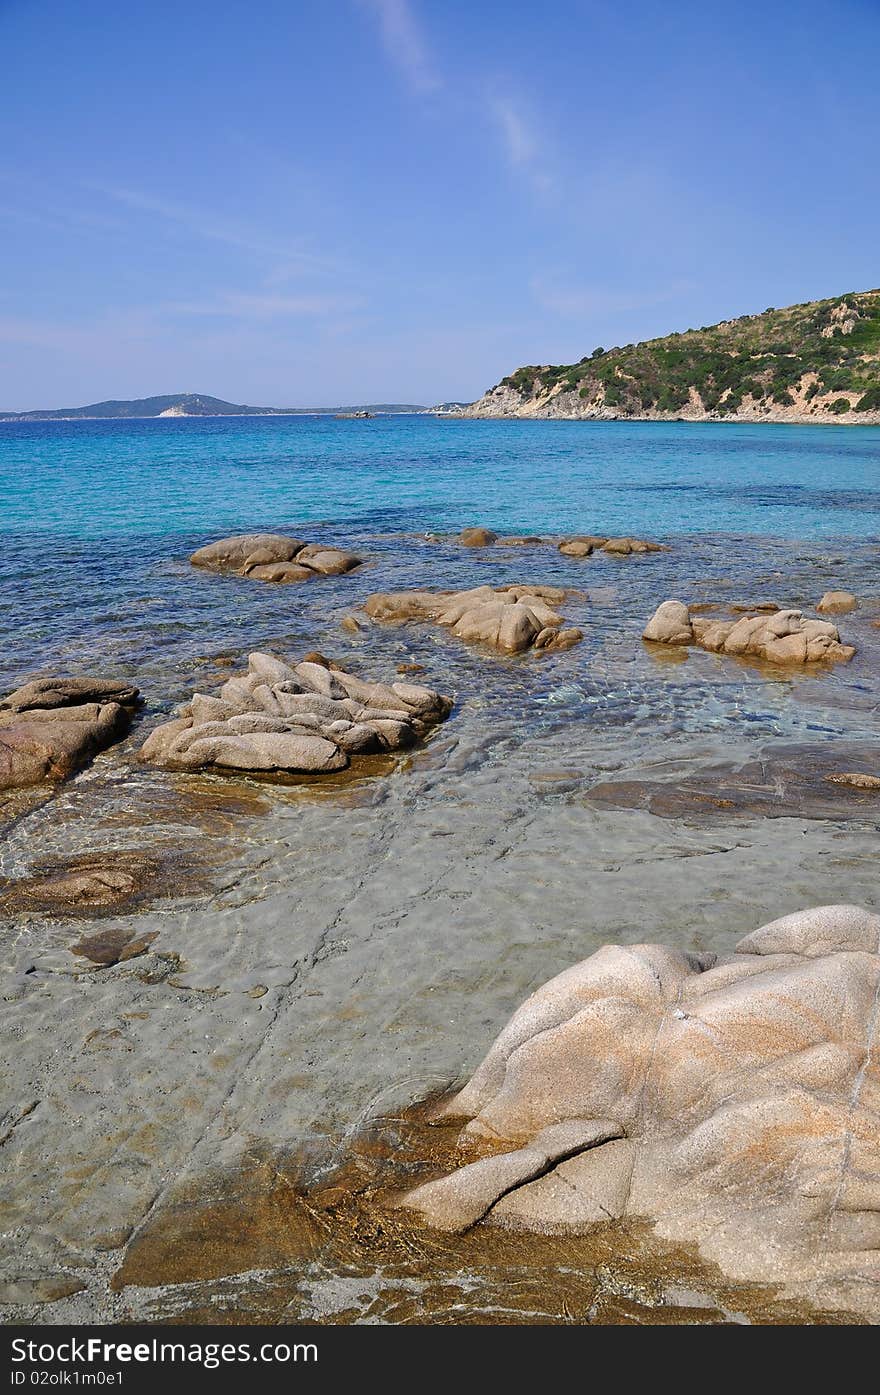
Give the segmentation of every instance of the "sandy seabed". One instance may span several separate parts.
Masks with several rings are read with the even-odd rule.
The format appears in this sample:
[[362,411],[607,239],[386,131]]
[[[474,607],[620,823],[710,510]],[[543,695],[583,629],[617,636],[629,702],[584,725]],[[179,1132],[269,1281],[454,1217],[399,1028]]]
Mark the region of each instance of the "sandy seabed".
[[[382,1198],[453,1147],[440,1130],[426,1134],[419,1106],[465,1079],[516,1006],[538,985],[608,941],[726,950],[757,925],[808,905],[849,900],[877,910],[877,796],[828,785],[830,769],[876,768],[877,677],[880,665],[875,548],[846,556],[786,551],[745,596],[743,577],[693,584],[686,599],[795,602],[845,583],[865,599],[840,625],[860,651],[845,671],[787,675],[701,652],[651,654],[637,637],[655,604],[701,573],[698,557],[545,561],[541,553],[456,562],[499,580],[524,576],[581,589],[565,613],[586,631],[585,643],[562,655],[500,660],[418,625],[345,634],[338,625],[360,594],[335,589],[333,607],[311,596],[310,646],[280,632],[279,653],[318,647],[368,677],[388,676],[400,661],[424,665],[416,680],[456,695],[456,711],[423,747],[383,766],[286,786],[144,769],[133,757],[158,713],[150,707],[132,736],[58,791],[10,797],[0,870],[3,1054],[0,1310],[9,1321],[707,1321],[835,1320],[784,1306],[771,1293],[742,1290],[628,1222],[571,1242],[496,1236],[430,1240],[389,1219]],[[84,862],[127,869],[128,881],[77,903],[65,897],[64,876]],[[172,697],[228,676],[208,642]]]

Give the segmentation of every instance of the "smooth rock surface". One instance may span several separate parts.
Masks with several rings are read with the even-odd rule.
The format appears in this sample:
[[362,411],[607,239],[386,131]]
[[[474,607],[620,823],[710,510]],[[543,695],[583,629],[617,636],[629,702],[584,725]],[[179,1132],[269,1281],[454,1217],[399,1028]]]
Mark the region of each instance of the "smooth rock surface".
[[584,1121],[572,1120],[542,1129],[527,1147],[482,1159],[444,1177],[421,1185],[405,1194],[400,1204],[423,1215],[427,1223],[438,1229],[461,1232],[482,1219],[491,1206],[512,1190],[538,1177],[555,1163],[622,1134],[620,1126],[612,1121]]
[[443,591],[417,591],[390,593],[375,593],[367,598],[365,609],[372,619],[382,622],[416,620],[431,620],[448,628],[459,638],[509,653],[521,653],[531,648],[542,650],[564,650],[579,642],[583,636],[581,630],[565,626],[563,617],[552,607],[564,601],[566,593],[562,588],[513,584],[494,588],[486,585],[459,592]]
[[669,550],[663,545],[630,537],[608,538],[601,546],[601,550],[607,553],[624,556],[635,554],[654,553]]
[[711,652],[761,659],[776,664],[797,664],[848,662],[855,656],[856,648],[842,642],[837,628],[831,622],[808,619],[798,609],[778,610],[772,613],[745,614],[736,620],[719,620],[706,615],[693,613],[682,601],[667,601],[660,605],[643,631],[643,639],[656,643],[679,645],[694,643]]
[[481,547],[490,546],[498,541],[498,535],[492,531],[483,527],[476,526],[463,529],[459,535],[459,541],[466,547]]
[[826,592],[816,606],[817,612],[825,614],[844,614],[849,613],[858,608],[858,600],[852,592],[840,590]]
[[349,551],[319,544],[309,544],[286,535],[268,534],[245,534],[222,539],[198,549],[189,559],[193,566],[223,573],[232,573],[253,579],[276,583],[290,583],[309,580],[316,575],[343,575],[360,565],[362,558]]
[[230,677],[216,696],[196,693],[181,715],[153,730],[141,750],[141,760],[180,769],[219,769],[284,774],[328,774],[347,768],[352,754],[373,754],[411,747],[451,711],[452,701],[432,690],[406,682],[370,683],[320,662],[304,661],[292,666],[272,655],[255,652],[249,656],[247,675]]
[[562,540],[558,545],[558,551],[564,555],[579,558],[587,557],[598,550],[611,554],[622,556],[667,551],[664,545],[630,537],[612,537],[596,535],[577,535]]
[[[742,939],[730,957],[688,954],[651,944],[608,945],[539,988],[514,1014],[467,1085],[442,1108],[441,1116],[468,1118],[461,1143],[481,1148],[486,1158],[409,1194],[402,1203],[421,1210],[430,1223],[446,1228],[485,1214],[487,1221],[558,1234],[622,1215],[648,1218],[662,1238],[693,1244],[733,1279],[780,1285],[787,1294],[880,1319],[880,1012],[880,917],[856,906],[834,904],[801,911],[769,923]],[[558,1168],[536,1167],[551,1132],[592,1120],[608,1141],[569,1147],[570,1160]],[[485,1204],[495,1184],[504,1204]]]
[[669,600],[660,605],[644,631],[643,638],[655,642],[674,644],[687,644],[693,642],[693,632],[688,608],[681,601]]
[[33,679],[0,701],[0,789],[21,788],[47,781],[56,782],[66,779],[99,752],[123,736],[129,727],[133,710],[138,700],[138,689],[127,684],[96,677]]

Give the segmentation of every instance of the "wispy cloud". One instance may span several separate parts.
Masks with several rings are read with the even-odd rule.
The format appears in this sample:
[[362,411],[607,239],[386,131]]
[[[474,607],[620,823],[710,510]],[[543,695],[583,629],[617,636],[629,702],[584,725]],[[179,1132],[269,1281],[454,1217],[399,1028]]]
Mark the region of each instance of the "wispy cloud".
[[149,214],[205,240],[218,242],[263,258],[278,259],[310,269],[326,269],[330,264],[328,259],[316,256],[293,243],[268,237],[258,230],[238,224],[204,210],[173,202],[136,189],[94,185],[95,191],[128,208]]
[[510,93],[493,93],[487,97],[487,110],[500,138],[503,154],[509,166],[528,181],[532,188],[546,194],[554,185],[552,166],[554,158],[548,142],[540,132],[536,121],[524,102]]
[[389,58],[402,74],[415,92],[426,94],[435,91],[443,85],[430,56],[420,27],[409,0],[359,0],[360,6],[372,14],[378,22],[383,44]]
[[87,355],[105,349],[108,343],[128,343],[149,337],[153,328],[150,314],[134,310],[97,318],[89,322],[65,322],[17,316],[0,316],[0,342],[56,352],[60,354]]
[[526,165],[538,155],[539,143],[536,134],[530,126],[523,113],[510,98],[494,97],[489,99],[489,109],[500,131],[507,156],[510,162],[515,165]]
[[167,302],[160,308],[167,313],[195,316],[220,316],[256,320],[309,317],[318,318],[350,313],[363,307],[366,303],[363,297],[331,294],[291,296],[226,292],[206,300],[177,302]]

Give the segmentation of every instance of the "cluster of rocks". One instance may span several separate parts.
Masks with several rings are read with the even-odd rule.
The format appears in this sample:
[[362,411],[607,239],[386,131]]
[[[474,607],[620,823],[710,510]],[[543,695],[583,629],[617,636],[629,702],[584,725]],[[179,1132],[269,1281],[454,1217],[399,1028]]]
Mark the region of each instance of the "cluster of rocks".
[[558,551],[564,555],[579,558],[590,556],[595,551],[599,550],[609,554],[624,556],[635,554],[655,553],[670,550],[664,545],[630,537],[610,537],[590,535],[578,535],[563,540],[558,545]]
[[434,1227],[458,1232],[480,1221],[552,1234],[572,1233],[620,1216],[648,1218],[663,1238],[693,1244],[734,1279],[783,1284],[789,1293],[880,1318],[880,1105],[876,1061],[880,983],[880,917],[854,906],[829,906],[791,914],[748,935],[728,958],[689,954],[652,944],[609,945],[544,985],[515,1013],[468,1084],[442,1110],[443,1117],[469,1119],[458,1143],[479,1159],[408,1192],[400,1201]]
[[[611,554],[625,556],[638,553],[650,553],[670,550],[663,545],[630,537],[616,537],[592,535],[576,535],[562,540],[557,544],[559,552],[567,556],[579,558],[588,557],[595,549]],[[500,537],[490,529],[476,526],[463,529],[458,536],[458,541],[465,547],[482,548],[496,545],[503,546],[519,546],[539,544],[545,540],[539,536],[525,535]]]
[[22,788],[46,781],[61,781],[79,769],[96,754],[126,734],[140,695],[136,687],[111,680],[87,677],[38,679],[27,683],[0,701],[0,789]]
[[720,620],[692,613],[684,603],[672,599],[660,605],[643,632],[643,639],[656,643],[679,645],[696,644],[711,652],[759,658],[776,664],[799,664],[825,662],[849,662],[856,652],[853,646],[842,643],[837,627],[830,622],[806,618],[799,610],[777,610],[771,613],[746,614],[735,620]]
[[197,693],[177,718],[154,729],[140,750],[141,759],[167,767],[188,770],[234,770],[284,775],[333,773],[347,768],[352,755],[366,755],[408,748],[450,713],[453,700],[425,687],[397,680],[390,685],[360,680],[319,655],[291,666],[272,655],[256,652],[249,656],[247,674],[231,677],[214,696]]
[[318,575],[342,575],[360,565],[363,559],[351,552],[318,544],[309,544],[297,539],[277,534],[245,534],[222,539],[198,549],[190,558],[191,565],[222,573],[228,573],[268,582],[285,583],[307,581]]
[[476,526],[463,529],[458,536],[458,540],[463,546],[478,548],[492,546],[496,544],[500,547],[512,547],[538,545],[544,542],[544,538],[538,535],[510,535],[500,536],[491,530],[483,527]]
[[520,653],[533,648],[543,652],[568,649],[583,638],[582,630],[565,626],[564,617],[552,608],[565,600],[565,589],[545,586],[512,584],[498,587],[482,586],[462,591],[411,591],[373,594],[366,600],[366,609],[371,618],[379,622],[429,620],[449,628],[453,634],[466,641],[486,644],[505,653]]

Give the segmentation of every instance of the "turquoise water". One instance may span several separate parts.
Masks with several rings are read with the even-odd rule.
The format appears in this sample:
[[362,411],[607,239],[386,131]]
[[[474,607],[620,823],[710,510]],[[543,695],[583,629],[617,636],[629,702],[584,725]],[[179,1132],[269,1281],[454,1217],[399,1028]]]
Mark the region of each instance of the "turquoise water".
[[0,424],[0,528],[5,533],[51,533],[72,539],[174,533],[213,536],[236,529],[293,527],[324,520],[387,531],[456,529],[479,520],[503,530],[632,532],[643,535],[719,532],[801,538],[880,535],[880,428],[436,420],[431,417],[396,417],[344,422],[329,418],[169,419],[158,421]]
[[[875,702],[867,657],[880,640],[867,606],[850,622],[865,658],[816,688],[817,704],[812,712],[738,668],[693,655],[683,669],[659,670],[636,640],[658,601],[673,596],[699,602],[774,600],[810,608],[826,588],[846,586],[876,608],[880,594],[880,429],[444,420],[399,417],[366,421],[300,418],[0,424],[0,691],[36,672],[91,672],[130,677],[161,707],[189,695],[205,655],[271,646],[295,653],[318,648],[379,674],[412,657],[428,664],[438,686],[484,696],[493,708],[489,726],[508,718],[512,701],[523,726],[580,720],[654,732],[732,730],[781,734],[873,728]],[[371,627],[360,639],[346,636],[339,621],[372,591],[525,580],[576,588],[564,611],[586,633],[583,645],[550,663],[488,664],[484,656],[427,627]],[[274,529],[355,548],[366,564],[348,576],[291,587],[273,587],[197,572],[187,561],[195,546],[233,531]],[[582,562],[560,556],[555,545],[470,551],[451,536],[475,522],[506,531],[550,535],[573,531],[630,533],[670,543],[670,551],[622,561],[600,554]]]

